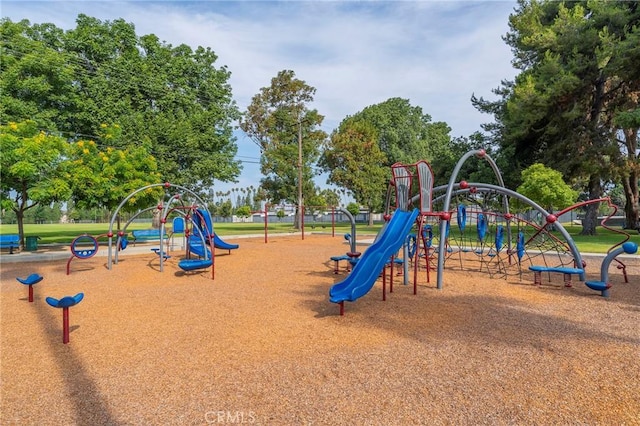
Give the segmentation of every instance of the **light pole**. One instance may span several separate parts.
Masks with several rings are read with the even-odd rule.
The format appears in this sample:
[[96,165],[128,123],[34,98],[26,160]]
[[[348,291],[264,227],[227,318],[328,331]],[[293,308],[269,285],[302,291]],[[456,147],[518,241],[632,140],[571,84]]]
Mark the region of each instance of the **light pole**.
[[302,125],[302,121],[299,116],[298,125],[298,210],[299,214],[298,219],[298,223],[299,229],[302,229],[303,211],[303,207],[302,174]]

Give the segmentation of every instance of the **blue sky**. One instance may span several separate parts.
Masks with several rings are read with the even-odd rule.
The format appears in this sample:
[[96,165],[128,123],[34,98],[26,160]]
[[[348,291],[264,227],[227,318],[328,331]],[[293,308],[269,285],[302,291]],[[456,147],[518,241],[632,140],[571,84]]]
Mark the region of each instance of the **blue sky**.
[[[2,1],[0,14],[15,21],[27,19],[34,23],[50,22],[64,29],[74,28],[77,15],[81,13],[103,20],[123,19],[134,24],[138,35],[153,33],[168,44],[210,47],[219,57],[217,66],[226,65],[232,74],[230,82],[238,107],[244,111],[254,95],[281,70],[290,69],[301,79],[317,89],[313,107],[326,117],[323,128],[328,134],[347,116],[393,97],[405,98],[431,116],[434,121],[445,121],[452,129],[451,136],[468,136],[493,118],[475,110],[469,101],[473,93],[493,100],[492,89],[498,87],[502,79],[512,79],[517,73],[511,66],[512,54],[501,38],[508,30],[508,17],[516,5],[516,1],[285,1],[197,1],[187,2],[165,1]],[[259,155],[258,147],[240,132],[236,132],[239,159],[244,161],[244,169],[237,184],[216,184],[215,191],[258,184],[261,177],[257,163]],[[323,185],[327,177],[319,177],[317,183]]]

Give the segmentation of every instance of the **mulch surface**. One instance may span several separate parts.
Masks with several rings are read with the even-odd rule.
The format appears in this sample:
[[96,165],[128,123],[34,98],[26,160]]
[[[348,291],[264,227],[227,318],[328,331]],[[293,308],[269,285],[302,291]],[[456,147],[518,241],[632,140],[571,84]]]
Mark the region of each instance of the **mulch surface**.
[[[329,288],[347,275],[334,275],[331,257],[349,251],[342,238],[311,234],[303,240],[298,236],[273,237],[267,245],[262,238],[228,240],[241,246],[230,254],[216,252],[214,281],[209,270],[186,273],[176,266],[181,253],[174,251],[160,273],[159,257],[152,253],[129,256],[125,250],[109,271],[104,257],[72,261],[70,275],[66,275],[66,262],[2,264],[0,285],[1,353],[1,424],[74,424],[87,425],[252,423],[257,424],[615,424],[640,425],[640,266],[636,259],[628,266],[629,282],[625,284],[620,271],[611,266],[611,297],[605,299],[579,282],[565,289],[560,274],[542,286],[534,286],[532,272],[497,280],[477,271],[445,271],[443,290],[436,290],[434,283],[420,282],[417,295],[397,277],[393,292],[382,302],[381,279],[365,297],[345,305],[345,316],[328,299]],[[62,344],[62,312],[45,303],[45,296],[58,298],[84,292],[84,300],[70,309],[70,344]],[[45,279],[34,287],[35,301],[28,303],[27,288],[14,279],[38,272]],[[589,279],[599,279],[599,263],[588,267]]]

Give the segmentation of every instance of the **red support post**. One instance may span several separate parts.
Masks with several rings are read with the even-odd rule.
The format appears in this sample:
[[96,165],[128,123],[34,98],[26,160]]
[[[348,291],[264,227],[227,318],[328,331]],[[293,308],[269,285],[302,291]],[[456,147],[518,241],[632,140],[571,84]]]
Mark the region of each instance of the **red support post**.
[[343,316],[344,316],[344,301],[340,301],[342,302],[339,302],[340,308],[340,315]]
[[415,245],[416,243],[414,256],[415,256],[413,264],[414,269],[413,274],[413,279],[414,295],[417,294],[417,283],[418,273],[419,251],[419,245],[420,237],[421,236],[417,235]]
[[67,344],[69,341],[69,307],[64,307],[63,310],[63,344]]
[[70,273],[70,265],[71,261],[75,258],[75,255],[73,255],[68,259],[66,267],[66,275],[69,275]]
[[539,271],[534,271],[534,285],[542,285],[541,276],[541,272]]
[[28,298],[29,302],[33,302],[34,298],[33,292],[33,288],[32,285],[29,285],[29,296]]
[[382,300],[385,301],[386,301],[386,267],[387,266],[383,267],[382,276],[382,283],[383,295]]

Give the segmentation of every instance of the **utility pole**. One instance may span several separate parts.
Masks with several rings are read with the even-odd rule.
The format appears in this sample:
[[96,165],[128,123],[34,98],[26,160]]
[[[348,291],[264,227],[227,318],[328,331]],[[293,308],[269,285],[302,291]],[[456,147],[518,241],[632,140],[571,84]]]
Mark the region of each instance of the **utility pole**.
[[303,206],[302,175],[303,175],[302,170],[302,121],[299,115],[298,126],[298,223],[299,229],[302,229],[303,211]]

